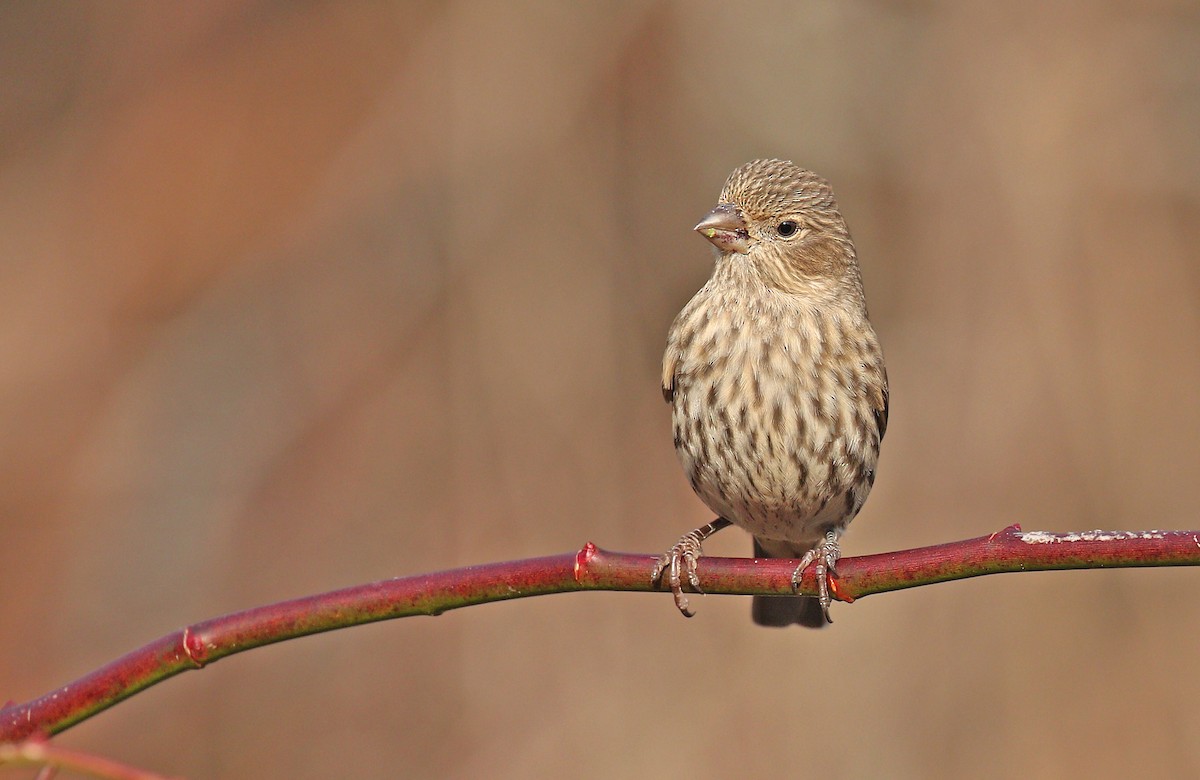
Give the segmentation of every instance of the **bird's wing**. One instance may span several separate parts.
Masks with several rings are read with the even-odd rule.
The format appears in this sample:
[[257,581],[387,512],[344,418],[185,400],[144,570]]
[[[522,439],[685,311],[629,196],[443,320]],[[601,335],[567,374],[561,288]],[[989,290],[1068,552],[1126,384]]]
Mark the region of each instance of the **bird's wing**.
[[678,361],[678,351],[674,349],[668,343],[668,348],[665,353],[663,360],[662,383],[662,390],[664,399],[668,404],[673,401],[675,390],[675,373]]
[[881,442],[887,429],[889,405],[889,390],[887,380],[886,369],[881,367],[882,373],[882,383],[880,396],[875,406],[874,415],[880,440]]

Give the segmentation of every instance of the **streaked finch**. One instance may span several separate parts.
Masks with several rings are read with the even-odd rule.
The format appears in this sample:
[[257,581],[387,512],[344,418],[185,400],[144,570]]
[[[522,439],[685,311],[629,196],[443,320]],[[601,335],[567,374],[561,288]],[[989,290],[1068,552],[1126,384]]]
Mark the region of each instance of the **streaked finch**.
[[730,174],[715,208],[694,228],[717,248],[712,277],[680,312],[670,328],[663,366],[663,393],[671,405],[676,452],[695,492],[719,518],[683,537],[655,566],[654,581],[666,578],[682,613],[691,616],[681,585],[684,578],[699,592],[696,564],[704,538],[733,523],[753,534],[755,557],[801,559],[792,581],[798,589],[802,570],[815,563],[819,597],[754,596],[752,615],[757,624],[822,626],[829,620],[830,584],[840,552],[839,537],[861,508],[871,488],[888,414],[888,387],[882,351],[868,317],[856,252],[828,182],[788,161],[774,159],[749,162]]

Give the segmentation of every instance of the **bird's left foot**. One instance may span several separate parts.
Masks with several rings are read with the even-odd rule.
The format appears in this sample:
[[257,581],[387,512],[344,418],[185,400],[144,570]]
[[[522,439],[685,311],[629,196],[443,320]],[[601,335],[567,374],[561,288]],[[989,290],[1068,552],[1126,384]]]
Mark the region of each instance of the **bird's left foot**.
[[718,518],[713,521],[682,536],[676,544],[657,559],[651,577],[652,584],[659,585],[665,573],[674,597],[675,605],[685,617],[694,617],[694,612],[690,610],[687,597],[683,594],[682,582],[685,575],[694,592],[702,593],[697,572],[697,563],[702,554],[702,542],[718,531],[731,525],[731,521],[722,518]]
[[826,621],[832,623],[829,613],[829,607],[834,597],[845,600],[838,591],[836,564],[841,556],[840,547],[836,533],[830,529],[822,542],[803,556],[800,564],[793,573],[792,584],[794,590],[799,590],[803,572],[811,565],[815,564],[815,576],[818,592],[817,597]]

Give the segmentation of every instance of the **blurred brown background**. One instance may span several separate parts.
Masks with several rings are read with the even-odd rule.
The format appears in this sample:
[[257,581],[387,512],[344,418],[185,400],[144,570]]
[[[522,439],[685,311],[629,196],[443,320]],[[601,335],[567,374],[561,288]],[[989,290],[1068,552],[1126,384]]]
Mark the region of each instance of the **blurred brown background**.
[[[0,12],[0,700],[32,698],[182,624],[271,601],[401,574],[572,550],[589,539],[612,549],[657,553],[709,516],[680,475],[657,383],[668,322],[711,270],[709,247],[690,231],[733,167],[756,156],[788,156],[830,178],[857,240],[873,317],[888,356],[893,406],[876,489],[843,545],[849,555],[962,539],[1018,522],[1028,529],[1194,528],[1200,525],[1200,7],[1195,3],[601,3],[228,2],[196,5],[9,2]],[[62,743],[186,777],[733,777],[1179,777],[1200,775],[1199,571],[1183,569],[995,576],[837,605],[830,631],[771,631],[751,625],[747,598],[706,597],[693,621],[679,619],[667,595],[581,594],[513,602],[355,629],[265,648],[167,682],[64,734]],[[716,537],[709,553],[748,555],[750,538],[736,529]]]

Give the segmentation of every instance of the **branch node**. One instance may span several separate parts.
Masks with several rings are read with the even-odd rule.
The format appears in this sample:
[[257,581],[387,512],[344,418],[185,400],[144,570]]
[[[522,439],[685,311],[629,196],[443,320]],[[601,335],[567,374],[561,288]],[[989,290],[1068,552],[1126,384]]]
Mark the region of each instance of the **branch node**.
[[573,577],[576,583],[582,583],[591,561],[596,555],[598,551],[597,546],[589,540],[576,554],[573,570]]
[[994,541],[997,537],[1002,535],[1009,536],[1021,533],[1021,527],[1019,523],[1015,523],[989,535],[988,540],[990,542]]
[[206,658],[207,654],[202,641],[193,634],[190,627],[184,627],[181,642],[182,651],[197,669],[203,668],[206,664]]

